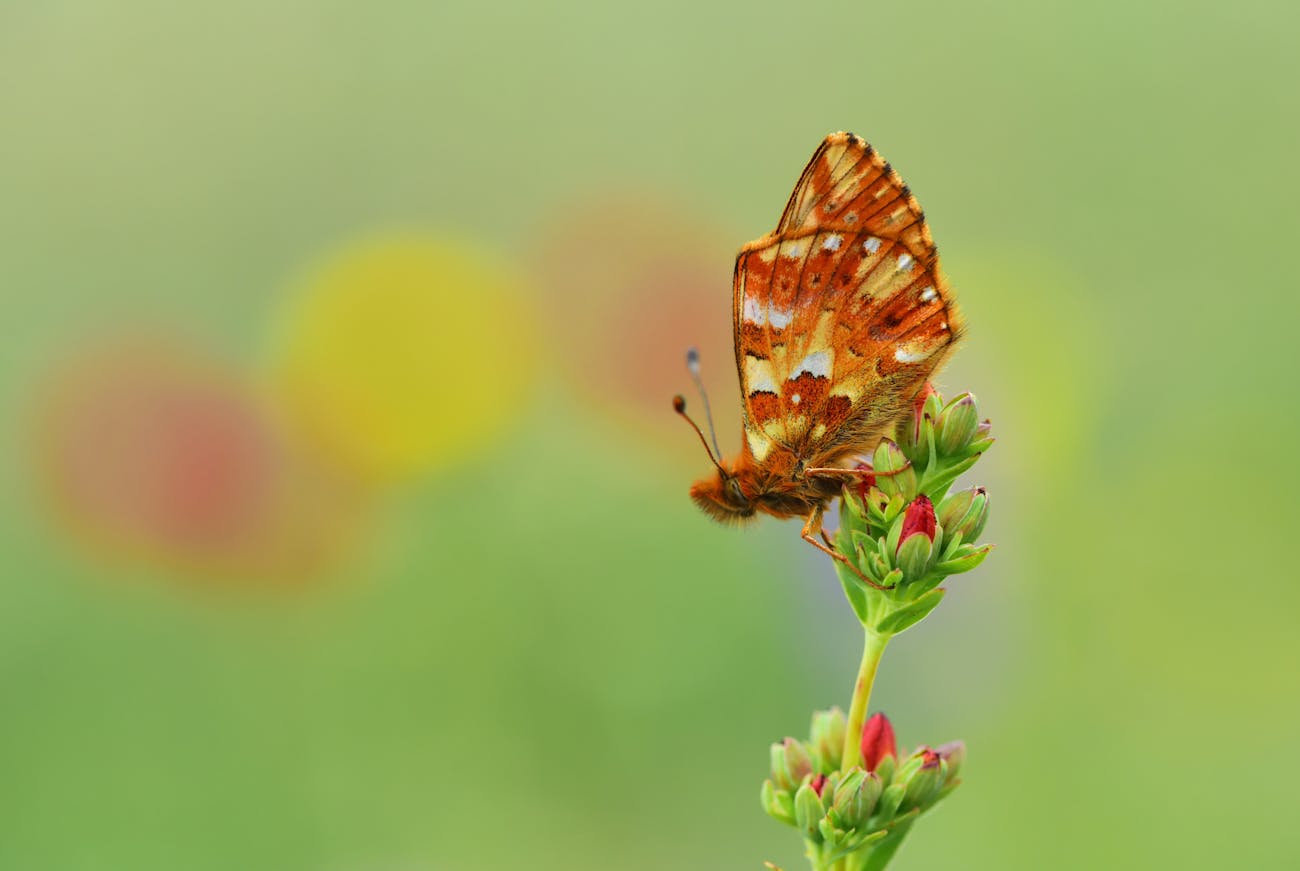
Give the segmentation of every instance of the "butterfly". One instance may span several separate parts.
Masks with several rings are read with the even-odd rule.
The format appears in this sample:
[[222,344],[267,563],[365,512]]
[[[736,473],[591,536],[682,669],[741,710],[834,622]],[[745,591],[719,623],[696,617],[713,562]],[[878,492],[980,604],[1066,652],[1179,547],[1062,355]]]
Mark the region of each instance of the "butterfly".
[[[714,435],[713,450],[686,411],[683,397],[674,397],[674,408],[694,427],[717,470],[690,487],[691,498],[708,515],[721,522],[741,522],[763,512],[779,518],[804,517],[801,538],[851,567],[849,560],[834,550],[822,526],[823,513],[848,480],[872,473],[869,469],[851,467],[855,458],[868,453],[912,411],[914,399],[948,357],[962,334],[962,321],[951,292],[939,271],[937,251],[919,204],[890,164],[859,136],[842,132],[827,136],[806,166],[774,231],[742,247],[736,259],[733,284],[733,327],[736,365],[741,386],[744,442],[736,459],[723,461]],[[699,386],[698,354],[687,358]]]

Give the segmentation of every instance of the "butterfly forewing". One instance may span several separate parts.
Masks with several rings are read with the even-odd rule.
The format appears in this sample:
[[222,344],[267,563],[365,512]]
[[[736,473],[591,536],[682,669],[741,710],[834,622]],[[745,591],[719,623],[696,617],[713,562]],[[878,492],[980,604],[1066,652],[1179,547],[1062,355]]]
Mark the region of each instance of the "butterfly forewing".
[[741,378],[747,448],[755,461],[763,463],[778,449],[805,465],[828,465],[847,455],[872,449],[874,440],[906,410],[913,395],[944,358],[958,331],[958,313],[938,272],[937,256],[918,204],[896,174],[864,141],[848,133],[828,136],[805,170],[774,233],[744,247],[737,259],[733,303],[737,363]]
[[924,259],[933,254],[934,246],[920,206],[896,172],[866,141],[850,133],[835,133],[826,138],[805,169],[789,201],[776,230],[780,234],[800,229],[835,227],[898,239]]

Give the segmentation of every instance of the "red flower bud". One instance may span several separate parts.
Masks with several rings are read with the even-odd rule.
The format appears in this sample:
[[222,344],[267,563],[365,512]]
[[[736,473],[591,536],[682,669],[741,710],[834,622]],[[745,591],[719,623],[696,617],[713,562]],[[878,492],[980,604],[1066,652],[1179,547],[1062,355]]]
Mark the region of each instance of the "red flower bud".
[[863,728],[861,747],[865,767],[868,772],[873,772],[884,758],[896,756],[896,741],[891,723],[883,713],[876,713],[869,718]]
[[810,783],[811,787],[819,797],[821,796],[825,787],[827,780],[826,776],[821,774],[816,774],[812,779]]
[[940,753],[929,747],[923,747],[918,750],[918,754],[922,757],[922,762],[921,769],[927,769],[937,767],[940,763],[942,756]]
[[899,541],[899,547],[911,536],[919,533],[926,535],[932,543],[936,533],[936,518],[934,508],[929,498],[922,494],[907,506]]

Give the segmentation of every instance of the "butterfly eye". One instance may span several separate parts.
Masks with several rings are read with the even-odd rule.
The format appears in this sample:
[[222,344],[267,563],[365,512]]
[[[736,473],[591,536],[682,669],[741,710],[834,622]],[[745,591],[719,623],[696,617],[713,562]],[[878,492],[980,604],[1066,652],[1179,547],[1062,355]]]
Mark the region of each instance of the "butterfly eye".
[[728,493],[732,500],[739,504],[744,504],[748,502],[738,482],[735,478],[728,478],[726,484]]

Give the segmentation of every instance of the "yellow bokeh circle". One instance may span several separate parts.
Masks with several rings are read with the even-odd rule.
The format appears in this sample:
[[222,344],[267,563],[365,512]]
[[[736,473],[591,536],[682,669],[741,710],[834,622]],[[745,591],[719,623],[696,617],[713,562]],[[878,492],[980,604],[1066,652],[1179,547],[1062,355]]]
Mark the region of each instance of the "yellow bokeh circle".
[[406,479],[466,457],[504,429],[517,414],[533,383],[532,343],[521,285],[501,261],[464,243],[410,231],[378,237],[345,248],[326,260],[292,296],[281,319],[273,354],[273,377],[284,412],[295,429],[331,458],[376,484]]

